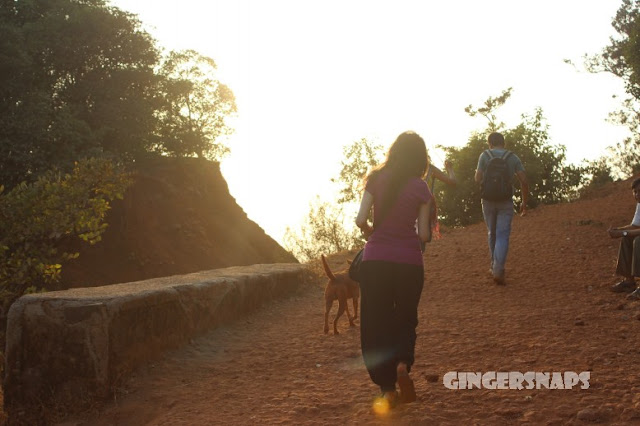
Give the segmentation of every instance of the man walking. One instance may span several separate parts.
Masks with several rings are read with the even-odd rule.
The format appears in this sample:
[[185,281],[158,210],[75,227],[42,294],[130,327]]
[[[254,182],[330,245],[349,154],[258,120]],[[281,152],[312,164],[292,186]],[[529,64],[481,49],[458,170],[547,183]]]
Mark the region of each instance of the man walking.
[[625,278],[610,289],[615,292],[632,292],[628,297],[632,299],[640,300],[640,289],[636,289],[635,277],[640,275],[640,177],[633,181],[631,186],[636,203],[636,211],[633,219],[630,225],[617,228],[610,228],[608,232],[611,238],[621,238],[620,246],[616,270],[617,274]]
[[484,151],[479,158],[475,179],[481,186],[483,216],[488,229],[488,240],[491,258],[491,273],[496,284],[505,285],[505,265],[508,251],[512,220],[514,214],[512,177],[516,176],[520,182],[522,191],[521,215],[525,215],[529,192],[527,180],[521,160],[513,153],[505,149],[504,135],[495,131],[488,136],[489,149]]

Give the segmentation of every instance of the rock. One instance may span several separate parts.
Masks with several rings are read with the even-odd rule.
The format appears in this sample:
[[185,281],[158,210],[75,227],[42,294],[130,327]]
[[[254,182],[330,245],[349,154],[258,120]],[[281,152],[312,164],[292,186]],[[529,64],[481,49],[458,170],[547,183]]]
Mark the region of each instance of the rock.
[[640,410],[639,410],[635,408],[625,408],[622,414],[622,418],[632,421],[636,421],[640,420]]
[[439,375],[437,374],[425,374],[425,377],[428,383],[437,383],[439,380]]
[[281,263],[228,268],[107,286],[83,288],[26,295],[20,298],[10,307],[7,321],[4,395],[6,408],[15,413],[36,403],[40,405],[55,404],[60,408],[67,404],[104,397],[137,367],[143,365],[155,368],[153,362],[166,351],[186,344],[197,335],[240,318],[268,301],[295,293],[304,281],[305,266]]
[[587,408],[580,410],[577,414],[577,419],[582,421],[589,422],[601,422],[605,420],[606,416],[605,414],[601,412],[594,408]]

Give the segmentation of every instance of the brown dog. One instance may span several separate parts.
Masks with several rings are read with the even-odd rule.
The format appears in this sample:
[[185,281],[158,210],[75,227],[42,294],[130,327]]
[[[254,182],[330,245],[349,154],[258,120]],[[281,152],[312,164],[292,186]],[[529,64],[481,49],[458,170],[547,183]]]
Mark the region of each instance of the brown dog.
[[[334,300],[338,300],[338,311],[333,323],[334,334],[339,334],[337,327],[337,322],[344,312],[346,310],[350,326],[355,326],[354,321],[358,316],[358,302],[360,293],[359,284],[349,278],[348,270],[340,271],[334,274],[331,270],[324,255],[321,255],[322,262],[325,272],[329,279],[326,286],[324,295],[325,301],[324,332],[326,335],[329,330],[328,317]],[[347,303],[349,298],[353,299],[354,317],[351,316]]]

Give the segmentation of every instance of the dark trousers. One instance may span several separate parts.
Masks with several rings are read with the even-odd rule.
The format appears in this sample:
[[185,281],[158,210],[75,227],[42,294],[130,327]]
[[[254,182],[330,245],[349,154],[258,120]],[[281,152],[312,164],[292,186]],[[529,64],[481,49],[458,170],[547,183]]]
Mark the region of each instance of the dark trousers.
[[640,276],[640,237],[623,237],[620,244],[616,273],[622,276],[629,277],[633,276],[635,277]]
[[373,382],[380,386],[383,392],[394,390],[397,379],[396,367],[399,362],[405,362],[410,369],[414,361],[414,355],[418,317],[417,310],[424,282],[424,270],[422,265],[413,265],[379,261],[364,261],[361,265],[361,327],[361,345],[364,362]]

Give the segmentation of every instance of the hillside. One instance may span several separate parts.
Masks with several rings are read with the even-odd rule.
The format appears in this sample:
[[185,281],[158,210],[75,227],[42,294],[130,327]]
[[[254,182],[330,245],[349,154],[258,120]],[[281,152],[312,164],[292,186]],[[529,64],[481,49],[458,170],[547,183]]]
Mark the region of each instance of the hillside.
[[[339,322],[340,335],[323,335],[323,286],[311,286],[307,292],[270,305],[246,319],[218,329],[140,371],[124,385],[117,401],[86,415],[79,424],[105,425],[214,424],[311,424],[316,425],[349,424],[548,424],[552,425],[600,423],[628,424],[640,421],[640,389],[634,367],[640,363],[640,302],[627,301],[623,295],[611,293],[608,288],[618,280],[614,273],[618,242],[610,239],[605,231],[610,226],[630,223],[635,207],[628,181],[605,186],[576,203],[540,207],[514,220],[506,286],[496,286],[487,274],[488,255],[485,224],[444,231],[442,239],[430,243],[425,254],[425,285],[420,304],[416,361],[413,373],[419,398],[416,403],[399,407],[385,418],[373,415],[370,403],[378,391],[371,382],[361,360],[359,327],[349,328],[345,317]],[[590,372],[590,389],[555,390],[549,389],[513,390],[449,390],[442,384],[443,376],[449,371],[468,372]],[[347,254],[330,258],[334,270],[346,266]]]
[[103,241],[92,247],[79,245],[80,257],[63,267],[62,288],[103,285],[224,267],[265,263],[296,262],[298,261],[250,219],[231,195],[217,163],[193,158],[180,159],[161,157],[138,163],[134,171],[134,182],[125,195],[124,200],[114,202],[107,218],[108,228],[103,237]]

